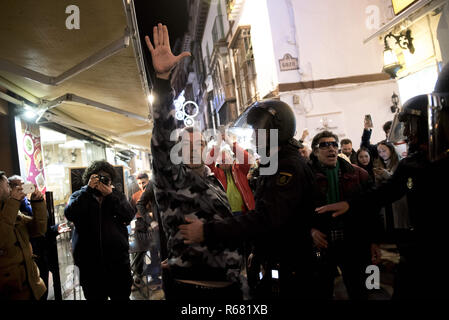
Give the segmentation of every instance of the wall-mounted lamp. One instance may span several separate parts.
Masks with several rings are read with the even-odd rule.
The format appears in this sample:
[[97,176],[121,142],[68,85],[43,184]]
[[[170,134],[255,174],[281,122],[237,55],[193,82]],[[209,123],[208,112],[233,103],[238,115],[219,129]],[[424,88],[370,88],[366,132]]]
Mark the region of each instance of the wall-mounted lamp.
[[391,95],[391,100],[393,104],[390,108],[392,113],[395,113],[398,109],[399,99],[398,94],[397,96],[395,92],[394,91],[392,97]]
[[406,50],[408,49],[412,55],[415,51],[413,44],[413,39],[411,36],[411,30],[402,31],[399,35],[395,35],[391,32],[384,37],[384,64],[383,71],[389,74],[391,78],[395,78],[397,72],[401,69],[402,65],[400,64],[396,55],[389,45],[388,39],[394,38],[396,44],[400,46],[402,49]]

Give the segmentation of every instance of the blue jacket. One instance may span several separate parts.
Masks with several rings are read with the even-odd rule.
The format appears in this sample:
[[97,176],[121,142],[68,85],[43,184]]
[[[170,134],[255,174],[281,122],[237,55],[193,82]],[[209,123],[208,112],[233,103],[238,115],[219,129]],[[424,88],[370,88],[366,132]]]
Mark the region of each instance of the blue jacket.
[[21,202],[20,204],[20,208],[19,210],[23,213],[29,216],[33,216],[31,204],[30,203],[26,196]]

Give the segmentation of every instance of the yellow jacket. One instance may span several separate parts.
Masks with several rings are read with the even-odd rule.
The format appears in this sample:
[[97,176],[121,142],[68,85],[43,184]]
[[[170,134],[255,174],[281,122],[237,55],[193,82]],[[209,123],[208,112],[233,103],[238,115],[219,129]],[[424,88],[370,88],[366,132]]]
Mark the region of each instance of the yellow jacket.
[[45,201],[31,202],[33,213],[33,218],[19,213],[20,201],[13,199],[8,199],[6,202],[0,203],[0,300],[17,300],[40,299],[46,290],[45,284],[39,276],[39,270],[32,257],[32,249],[29,239],[35,237],[44,236],[46,232],[47,222],[47,214]]

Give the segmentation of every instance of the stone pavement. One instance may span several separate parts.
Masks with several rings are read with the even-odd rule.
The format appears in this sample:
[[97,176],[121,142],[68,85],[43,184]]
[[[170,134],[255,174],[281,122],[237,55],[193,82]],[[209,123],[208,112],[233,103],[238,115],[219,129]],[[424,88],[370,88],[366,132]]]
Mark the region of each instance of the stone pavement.
[[[380,265],[379,263],[380,273],[380,289],[370,291],[369,300],[390,300],[393,293],[394,272],[399,262],[399,255],[395,245],[387,244],[381,245],[382,257]],[[131,292],[130,300],[165,300],[165,296],[161,285],[155,285],[147,284],[138,289]],[[341,276],[337,276],[335,281],[334,300],[348,300],[347,293]],[[65,300],[84,300],[82,290],[75,278],[75,282],[73,285],[73,290],[66,291],[66,295],[62,298]],[[48,300],[54,300],[54,295],[52,285],[51,273],[50,275],[49,286],[50,288],[48,298]],[[149,278],[147,283],[149,283],[150,277]]]
[[[394,273],[397,266],[399,262],[399,254],[397,250],[396,245],[388,244],[381,244],[381,250],[382,254],[381,263],[379,264],[380,274],[380,289],[376,289],[370,290],[369,295],[369,300],[390,300],[392,296],[393,292]],[[348,296],[341,275],[335,278],[334,300],[348,300]]]

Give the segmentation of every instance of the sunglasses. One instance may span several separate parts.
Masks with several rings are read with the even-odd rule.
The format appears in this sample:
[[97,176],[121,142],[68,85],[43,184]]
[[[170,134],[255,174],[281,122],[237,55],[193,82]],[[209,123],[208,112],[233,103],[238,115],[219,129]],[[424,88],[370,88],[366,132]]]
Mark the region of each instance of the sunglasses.
[[338,149],[338,143],[334,141],[330,142],[323,142],[319,143],[318,147],[322,149],[327,149],[331,147],[331,146]]

